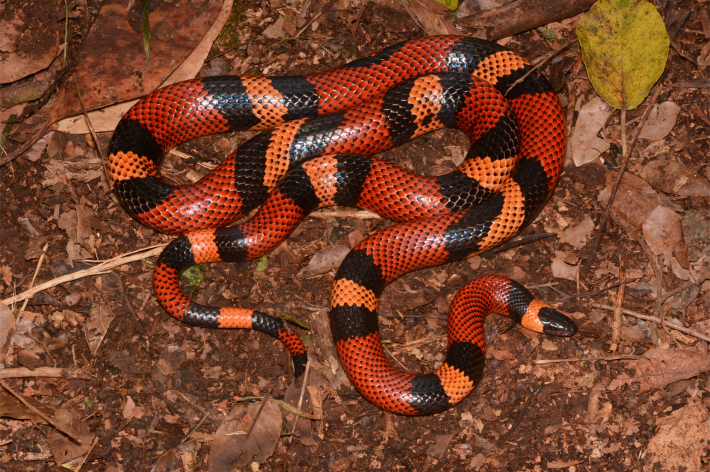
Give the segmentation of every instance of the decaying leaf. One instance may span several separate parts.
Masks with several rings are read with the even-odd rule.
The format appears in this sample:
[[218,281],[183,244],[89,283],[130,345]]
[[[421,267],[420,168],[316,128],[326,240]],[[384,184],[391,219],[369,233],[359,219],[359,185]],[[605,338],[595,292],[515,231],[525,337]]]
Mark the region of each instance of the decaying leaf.
[[208,468],[212,472],[230,472],[236,467],[243,467],[252,462],[262,463],[272,455],[280,438],[282,420],[280,408],[268,394],[261,401],[250,404],[246,406],[241,403],[235,406],[219,427],[211,446]]
[[608,390],[613,390],[626,384],[639,383],[641,387],[636,394],[640,394],[656,390],[677,381],[691,378],[710,370],[710,358],[703,353],[679,349],[667,348],[659,348],[648,350],[640,360],[627,361],[629,366],[637,371],[633,377],[623,374],[612,380],[607,387]]
[[591,162],[608,149],[610,145],[608,141],[597,136],[597,135],[606,122],[613,110],[602,98],[595,97],[583,106],[579,113],[570,141],[574,161],[576,166],[580,166]]
[[677,119],[681,109],[678,105],[667,100],[659,105],[655,105],[649,114],[647,121],[641,131],[639,138],[648,139],[656,141],[661,139],[668,135],[675,125]]
[[706,197],[710,196],[710,185],[709,181],[680,162],[672,160],[656,160],[649,163],[645,166],[637,166],[640,176],[653,187],[662,191],[668,194],[689,197]]
[[92,354],[96,354],[106,334],[111,323],[115,317],[110,308],[105,305],[94,304],[91,309],[90,316],[86,323],[84,325],[83,330],[90,348]]
[[94,436],[83,419],[84,414],[76,408],[64,406],[55,412],[55,421],[65,429],[69,431],[81,440],[81,444],[74,441],[62,433],[53,428],[49,429],[47,435],[54,460],[59,464],[61,464],[81,456],[87,452],[91,446]]
[[654,254],[663,256],[664,263],[672,268],[675,275],[680,278],[686,280],[690,278],[688,271],[690,262],[689,261],[688,251],[685,245],[682,228],[682,217],[674,211],[659,205],[650,214],[643,224],[643,233],[646,241]]

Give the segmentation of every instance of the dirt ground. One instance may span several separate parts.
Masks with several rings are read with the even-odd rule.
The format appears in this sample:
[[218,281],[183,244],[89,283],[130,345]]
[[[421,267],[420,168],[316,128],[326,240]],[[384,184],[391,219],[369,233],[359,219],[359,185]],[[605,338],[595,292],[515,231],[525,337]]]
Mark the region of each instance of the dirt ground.
[[[282,471],[351,470],[421,471],[448,470],[515,471],[553,469],[592,471],[710,470],[708,451],[689,452],[686,464],[674,465],[659,459],[660,446],[648,446],[671,423],[690,418],[692,407],[701,412],[697,427],[707,429],[710,382],[704,369],[646,392],[635,361],[653,348],[678,349],[707,355],[707,342],[628,316],[623,319],[621,343],[611,352],[612,313],[592,305],[616,305],[621,259],[626,259],[625,309],[651,314],[657,302],[653,267],[634,234],[610,222],[589,275],[578,281],[553,276],[553,262],[560,252],[573,255],[572,267],[589,255],[593,230],[579,248],[559,239],[568,228],[578,228],[588,216],[597,225],[605,209],[598,196],[607,188],[608,173],[620,165],[619,116],[616,112],[604,127],[612,146],[592,163],[578,168],[569,160],[552,201],[523,235],[552,232],[559,235],[494,254],[407,274],[387,288],[380,307],[381,333],[391,357],[410,372],[431,372],[445,359],[446,315],[451,298],[470,278],[497,273],[523,282],[539,297],[572,316],[581,330],[570,339],[528,333],[499,315],[489,315],[486,331],[488,349],[485,376],[472,395],[447,412],[425,418],[388,415],[366,401],[348,384],[335,384],[326,359],[309,369],[312,385],[321,386],[322,421],[301,420],[295,436],[287,423],[274,453],[260,464],[253,463],[240,470]],[[288,353],[279,342],[255,331],[194,329],[169,317],[156,301],[151,284],[154,256],[116,267],[109,273],[53,286],[30,300],[15,331],[26,336],[6,354],[5,368],[46,366],[79,369],[88,379],[37,377],[6,378],[4,383],[53,414],[59,410],[77,412],[92,447],[81,468],[86,471],[205,470],[215,434],[237,396],[299,397],[302,380],[295,381]],[[150,230],[130,218],[114,199],[102,174],[91,180],[76,177],[99,157],[91,136],[55,133],[37,161],[21,156],[0,168],[0,298],[28,290],[45,243],[47,247],[35,284],[92,266],[83,258],[104,260],[173,239]],[[312,276],[306,270],[314,254],[330,246],[346,246],[389,223],[347,208],[330,208],[308,218],[283,247],[263,260],[240,264],[212,264],[198,271],[184,286],[198,302],[216,306],[244,306],[280,316],[284,312],[310,326],[310,330],[291,324],[317,355],[327,352],[327,309],[335,270]],[[225,27],[251,32],[246,45],[209,62],[201,73],[296,75],[330,69],[400,41],[425,35],[406,11],[381,2],[367,2],[354,33],[350,32],[360,4],[330,10],[319,18],[317,28],[298,40],[269,39],[262,34],[283,4],[266,1],[235,5],[242,13]],[[707,71],[672,49],[658,102],[674,101],[682,109],[672,132],[662,141],[671,148],[672,158],[703,176],[710,165],[707,139],[692,140],[709,134],[710,89],[680,87],[673,84],[706,77]],[[58,440],[49,425],[25,411],[5,391],[0,399],[0,469],[11,471],[61,470],[52,453]],[[383,158],[420,174],[441,174],[453,169],[454,156],[468,148],[467,139],[458,131],[442,129],[383,154]],[[177,183],[188,183],[191,174],[202,175],[253,132],[205,137],[184,144],[168,157],[163,170]],[[668,0],[660,10],[667,21],[674,11],[689,10],[673,41],[688,58],[697,58],[706,42],[700,12],[708,3]],[[563,105],[595,96],[579,60],[579,49],[572,48],[562,54],[566,67],[544,67],[544,74],[555,74]],[[709,334],[710,286],[699,283],[689,305],[665,310],[668,317]],[[531,59],[543,56],[561,44],[534,30],[511,37],[506,46]],[[708,222],[710,197],[668,194],[664,196],[675,212]],[[94,254],[69,234],[63,213],[91,211]],[[640,139],[628,172],[637,175],[651,141]],[[663,265],[663,288],[667,292],[687,284]],[[32,133],[21,128],[8,142],[8,153],[20,146]],[[52,162],[61,162],[67,173],[65,178],[51,179]],[[573,25],[556,29],[561,39],[575,40]],[[98,133],[99,145],[106,151],[111,133]],[[646,107],[641,106],[626,117],[637,122]],[[88,13],[95,16],[102,2],[89,2]],[[209,55],[229,49],[218,41]],[[693,435],[690,426],[670,436]],[[688,439],[707,447],[707,437]],[[612,389],[610,381],[631,379]],[[57,4],[58,18],[63,18],[64,4]],[[190,468],[183,453],[195,459]]]

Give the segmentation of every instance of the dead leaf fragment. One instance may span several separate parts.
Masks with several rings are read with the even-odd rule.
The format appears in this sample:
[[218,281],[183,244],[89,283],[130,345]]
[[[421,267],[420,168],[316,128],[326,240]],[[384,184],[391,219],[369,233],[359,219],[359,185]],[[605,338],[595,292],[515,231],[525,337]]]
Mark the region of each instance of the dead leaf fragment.
[[339,267],[345,257],[351,250],[346,246],[339,245],[337,246],[331,246],[318,251],[310,260],[307,270],[307,276],[311,276],[325,273],[331,270]]
[[8,350],[12,345],[12,340],[15,330],[15,319],[13,314],[7,305],[0,303],[0,361],[3,361]]
[[705,197],[710,196],[710,184],[708,180],[698,174],[688,167],[679,162],[671,160],[658,160],[650,162],[647,166],[637,166],[640,176],[653,187],[662,191],[668,194],[689,197]]
[[110,308],[105,305],[94,304],[91,309],[89,318],[84,325],[83,330],[91,351],[95,356],[106,334],[111,323],[115,317]]
[[623,385],[637,382],[641,385],[637,395],[656,390],[674,382],[691,378],[710,370],[710,358],[706,355],[698,352],[669,348],[660,348],[647,351],[641,359],[627,362],[636,372],[633,378],[624,373],[612,380],[607,387],[607,390],[613,390]]
[[94,434],[90,430],[88,426],[83,419],[83,413],[74,407],[63,407],[55,412],[55,421],[80,439],[82,443],[77,443],[62,433],[51,427],[47,434],[53,457],[58,464],[62,464],[78,457],[86,453],[89,449],[94,438]]
[[272,455],[280,438],[282,419],[280,409],[271,396],[265,395],[261,401],[252,403],[247,406],[240,404],[236,405],[218,428],[211,446],[208,468],[211,472],[230,472],[236,467],[243,467],[252,462],[262,463]]
[[[673,260],[676,260],[675,265],[679,264],[683,269],[689,269],[689,260],[688,251],[684,242],[682,226],[682,217],[668,208],[658,205],[646,219],[643,224],[643,231],[644,237],[648,245],[654,254],[663,256],[664,263],[668,266],[673,267]],[[690,276],[686,274],[682,277],[676,274],[679,278],[688,279]]]
[[606,122],[613,111],[612,107],[599,97],[595,97],[583,106],[579,114],[574,130],[570,139],[570,145],[575,165],[579,167],[593,161],[603,152],[609,148],[609,141],[601,138],[600,139],[597,135]]
[[430,457],[441,460],[445,455],[449,445],[456,433],[450,433],[452,434],[438,435],[436,437],[436,442],[428,448],[427,453]]
[[678,105],[667,100],[659,105],[655,105],[649,114],[646,122],[638,137],[641,138],[657,141],[663,138],[670,133],[675,124],[681,109]]
[[560,237],[560,242],[569,244],[578,250],[585,246],[588,238],[595,226],[593,221],[590,216],[585,214],[581,222],[574,226],[569,227],[565,229]]

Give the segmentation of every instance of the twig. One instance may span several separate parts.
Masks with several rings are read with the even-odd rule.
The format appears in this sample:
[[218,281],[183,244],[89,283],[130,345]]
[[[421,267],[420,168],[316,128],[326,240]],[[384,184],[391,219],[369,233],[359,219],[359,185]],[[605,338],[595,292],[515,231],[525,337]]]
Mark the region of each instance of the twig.
[[298,38],[309,26],[323,14],[329,10],[335,4],[337,0],[330,0],[319,12],[315,14],[308,20],[304,26],[300,28],[294,36],[294,39]]
[[365,9],[370,2],[368,1],[370,0],[366,0],[364,1],[363,1],[357,13],[354,25],[351,29],[351,34],[355,35],[359,26],[361,17]]
[[537,60],[535,66],[509,86],[504,95],[506,95],[517,85],[527,78],[531,74],[538,69],[548,61],[566,49],[570,47],[575,44],[579,43],[579,40],[575,40],[565,45],[564,45],[542,57]]
[[23,335],[29,337],[42,347],[47,355],[53,367],[56,367],[56,363],[50,351],[44,342],[43,342],[34,336],[28,333],[23,333]]
[[210,414],[209,410],[203,414],[203,416],[198,422],[185,436],[181,441],[181,445],[183,443],[190,438],[193,433],[203,424],[210,415]]
[[[19,294],[2,300],[7,305],[31,298],[37,293],[46,289],[71,281],[86,277],[108,273],[112,268],[147,258],[155,256],[161,253],[166,244],[159,244],[161,245],[152,246],[117,256],[117,257],[101,262],[97,265],[91,268],[68,274],[38,285]],[[98,261],[86,261],[89,262],[100,262]]]
[[[615,288],[619,287],[620,283],[616,283],[597,290],[577,293],[578,294],[568,295],[556,300],[546,301],[546,303],[560,303],[567,300],[579,298],[588,297],[602,293]],[[627,282],[632,282],[639,279],[632,279]]]
[[557,236],[557,233],[539,233],[524,236],[520,236],[506,243],[496,247],[479,255],[482,258],[489,258],[498,253],[517,247],[525,245],[544,239]]
[[608,218],[618,190],[620,186],[628,161],[634,150],[641,131],[651,110],[655,104],[662,89],[662,85],[663,77],[661,77],[649,104],[646,108],[639,124],[635,131],[634,137],[624,156],[623,161],[619,169],[616,181],[611,193],[603,216],[601,220],[599,229],[592,243],[590,252],[588,257],[580,267],[580,278],[585,278],[590,269],[593,261],[597,254],[598,248],[606,228]]
[[517,427],[520,423],[523,417],[531,403],[531,399],[536,398],[538,391],[539,393],[539,387],[536,391],[528,396],[525,403],[519,412],[514,423],[506,433],[501,440],[502,443],[506,442],[509,437],[512,433]]
[[0,385],[4,388],[24,404],[26,407],[46,421],[47,423],[51,425],[64,434],[76,442],[82,445],[82,442],[79,438],[69,431],[60,425],[33,406],[21,395],[14,391],[4,380],[0,379]]
[[105,162],[103,151],[100,144],[89,117],[85,107],[83,101],[79,88],[78,81],[74,80],[77,96],[79,100],[86,123],[97,149],[102,162]]
[[48,367],[40,367],[33,370],[23,367],[17,368],[8,368],[0,369],[0,379],[7,378],[45,377],[52,378],[61,378],[87,380],[92,380],[92,377],[79,370],[62,368]]
[[627,259],[626,252],[624,251],[619,257],[619,281],[620,285],[618,290],[614,313],[614,317],[612,325],[612,338],[610,346],[610,351],[616,352],[621,337],[622,315],[623,304],[626,280],[626,265]]
[[[33,286],[46,254],[48,248],[48,244],[44,244],[43,251],[39,259],[32,279],[29,286],[29,289],[32,289]],[[27,305],[29,300],[26,298],[16,317],[16,323],[20,321],[23,313]]]
[[[306,365],[301,392],[297,406],[297,410],[301,411],[306,388],[308,381],[309,372],[310,368],[310,359]],[[291,438],[289,438],[289,441],[292,442],[292,438],[295,432],[296,427],[300,416],[296,415],[294,419],[294,422],[291,429]]]
[[237,49],[248,45],[248,43],[241,43],[237,45],[228,49],[223,52],[214,55],[206,59],[205,59],[204,63],[208,63],[212,60],[222,56],[232,51]]
[[687,54],[680,49],[680,48],[674,41],[670,40],[670,44],[675,51],[682,57],[696,66],[698,66],[698,65],[697,61]]
[[[680,325],[678,321],[672,319],[665,322],[665,326],[690,335],[707,342],[710,342],[710,337],[704,334],[689,328]],[[646,321],[654,322],[659,324],[661,323],[661,319],[657,317],[646,315],[629,310],[623,308],[623,313]],[[592,306],[609,311],[612,311],[616,308],[606,305],[592,303]]]
[[42,127],[38,133],[37,133],[19,148],[6,156],[0,160],[0,167],[14,160],[18,157],[23,154],[28,150],[40,139],[46,134],[51,126],[49,122],[46,122]]
[[81,462],[74,472],[79,472],[83,466],[86,460],[89,456],[94,447],[98,442],[100,437],[96,436],[93,441],[90,448],[89,449],[83,456]]
[[591,361],[601,361],[624,360],[635,360],[640,358],[644,356],[628,355],[621,355],[617,356],[601,357],[577,358],[558,359],[540,360],[534,360],[533,362],[538,365],[542,365],[556,363],[574,362]]

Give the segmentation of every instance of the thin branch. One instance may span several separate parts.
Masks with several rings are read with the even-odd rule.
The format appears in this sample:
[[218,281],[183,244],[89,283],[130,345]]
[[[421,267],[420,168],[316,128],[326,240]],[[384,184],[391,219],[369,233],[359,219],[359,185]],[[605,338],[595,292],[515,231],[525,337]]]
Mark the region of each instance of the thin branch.
[[579,43],[579,40],[575,40],[565,45],[564,45],[542,57],[537,60],[535,66],[509,86],[505,93],[506,95],[517,85],[527,78],[531,74],[543,66],[549,60],[570,47],[575,44]]
[[308,20],[304,26],[300,28],[294,36],[294,39],[298,38],[309,26],[323,14],[329,10],[335,4],[337,0],[330,0],[319,12],[315,14]]
[[47,423],[51,425],[64,434],[76,442],[82,445],[82,441],[75,435],[52,419],[47,416],[39,410],[30,404],[24,397],[13,390],[4,380],[0,379],[0,385],[4,388],[24,404],[26,407],[46,421]]
[[33,370],[23,367],[17,368],[8,368],[0,369],[0,379],[7,378],[47,377],[48,378],[61,378],[87,380],[92,380],[93,377],[78,370],[62,368],[46,367],[40,367]]
[[[665,326],[692,336],[707,342],[710,342],[710,337],[698,331],[683,326],[677,321],[672,319],[665,321]],[[661,320],[660,318],[642,314],[624,308],[623,313],[646,321],[654,322],[660,324]],[[592,306],[609,311],[614,311],[615,307],[600,304],[592,303]]]
[[[20,294],[1,300],[7,305],[31,298],[37,293],[61,284],[86,277],[104,274],[110,272],[111,269],[122,265],[158,255],[161,253],[166,244],[160,244],[130,252],[102,262],[91,268],[68,274],[38,285]],[[88,262],[100,262],[98,261],[85,261]]]
[[624,156],[623,161],[619,169],[616,181],[611,193],[603,216],[600,222],[600,226],[591,246],[590,254],[580,267],[580,278],[585,278],[590,269],[593,261],[597,254],[598,248],[606,228],[609,215],[630,157],[633,153],[641,131],[651,110],[655,104],[663,88],[662,85],[663,77],[661,77],[649,104],[646,108],[639,124],[635,131],[634,137]]

